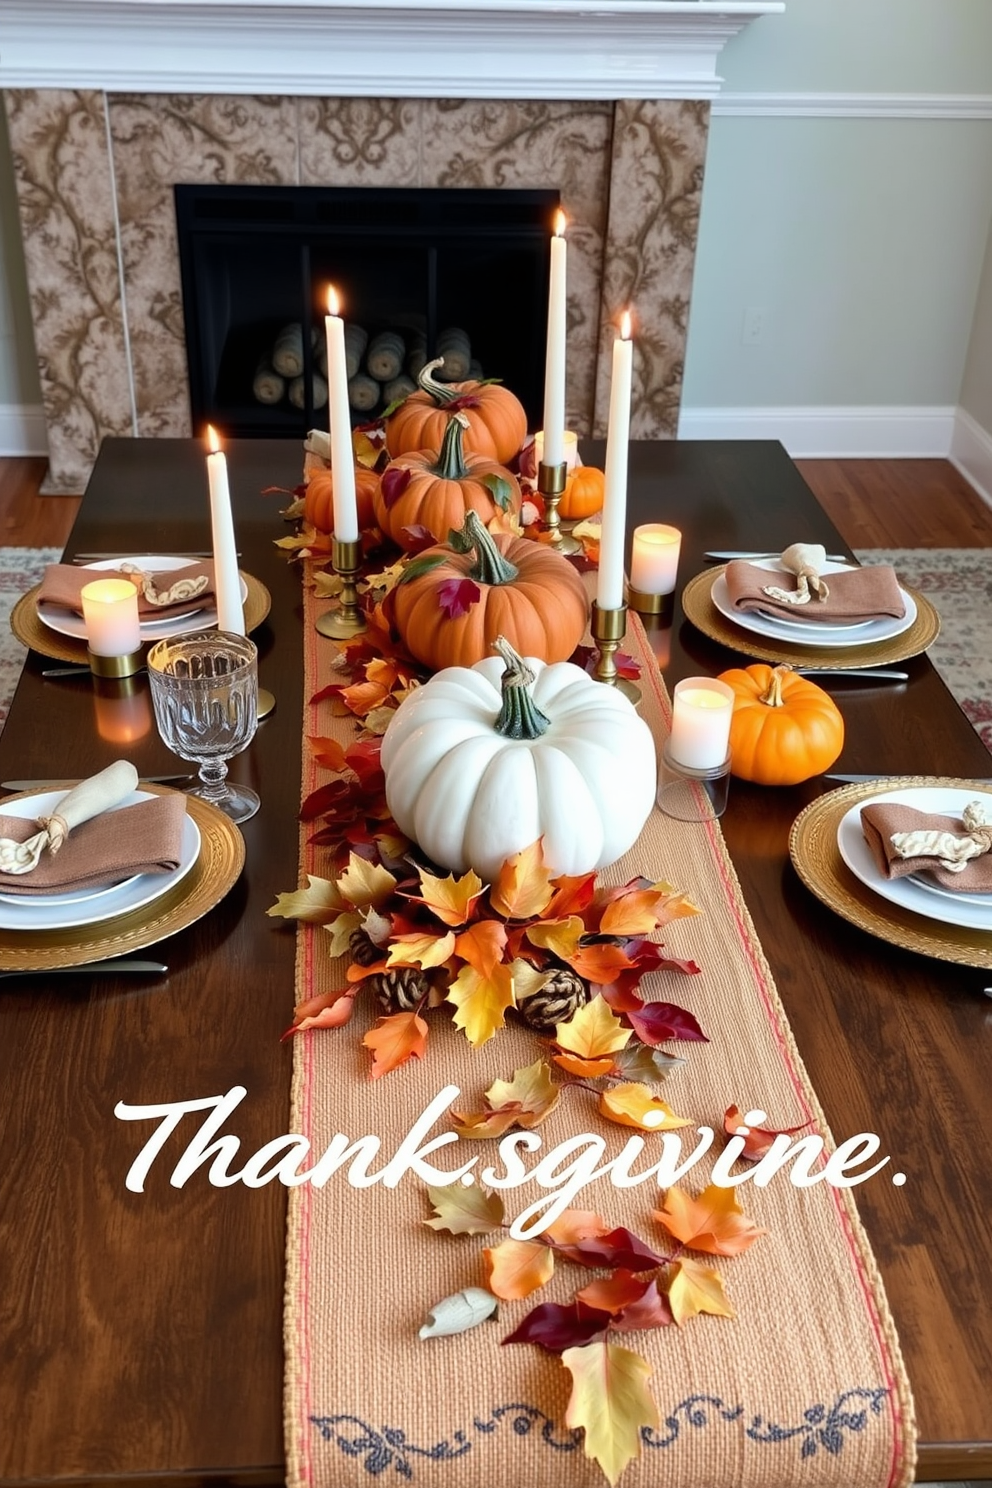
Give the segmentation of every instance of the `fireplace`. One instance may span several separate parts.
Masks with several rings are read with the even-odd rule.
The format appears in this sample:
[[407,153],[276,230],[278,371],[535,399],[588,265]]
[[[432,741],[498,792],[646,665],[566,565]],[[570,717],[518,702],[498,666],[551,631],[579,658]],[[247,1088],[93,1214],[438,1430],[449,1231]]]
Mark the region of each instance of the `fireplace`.
[[350,353],[349,388],[354,424],[370,421],[411,390],[424,363],[444,354],[439,379],[496,378],[510,386],[525,406],[530,427],[541,426],[550,232],[559,193],[555,190],[340,188],[196,184],[174,187],[192,428],[213,423],[230,436],[297,436],[326,421],[327,391],[322,319],[329,282],[342,297]]

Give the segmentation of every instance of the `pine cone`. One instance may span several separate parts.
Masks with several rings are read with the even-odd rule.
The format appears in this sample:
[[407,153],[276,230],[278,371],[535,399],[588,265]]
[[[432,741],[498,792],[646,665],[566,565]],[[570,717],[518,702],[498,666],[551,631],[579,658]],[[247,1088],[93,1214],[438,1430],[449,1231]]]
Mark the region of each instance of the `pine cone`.
[[384,1009],[389,1012],[414,1010],[431,991],[431,983],[426,973],[416,967],[396,967],[373,975],[365,979],[365,985],[371,989]]
[[553,1031],[557,1023],[568,1021],[589,999],[588,986],[578,974],[566,967],[554,970],[542,989],[524,1000],[519,1006],[519,1012],[526,1023],[533,1028],[544,1031]]
[[363,928],[359,927],[352,931],[349,940],[349,950],[353,961],[361,966],[370,966],[384,958],[384,951],[374,943]]

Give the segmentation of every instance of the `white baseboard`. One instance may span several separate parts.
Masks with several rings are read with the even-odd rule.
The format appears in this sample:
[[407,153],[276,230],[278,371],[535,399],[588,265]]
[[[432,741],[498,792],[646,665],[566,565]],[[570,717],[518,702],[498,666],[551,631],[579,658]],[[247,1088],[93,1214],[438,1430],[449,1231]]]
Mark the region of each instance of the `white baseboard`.
[[43,408],[39,405],[0,404],[0,456],[45,456],[48,452],[47,434]]
[[682,408],[677,437],[684,439],[779,439],[792,457],[844,458],[863,457],[888,458],[913,457],[945,458],[949,456],[957,411],[954,407],[825,407]]
[[986,502],[992,505],[992,433],[986,430],[964,409],[957,408],[949,459]]

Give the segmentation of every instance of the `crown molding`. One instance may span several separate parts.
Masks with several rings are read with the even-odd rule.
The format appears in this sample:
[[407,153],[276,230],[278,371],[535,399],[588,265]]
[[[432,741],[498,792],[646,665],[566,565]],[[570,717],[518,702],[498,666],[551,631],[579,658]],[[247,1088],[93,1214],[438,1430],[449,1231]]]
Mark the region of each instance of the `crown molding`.
[[855,118],[883,118],[981,120],[992,118],[992,94],[942,94],[825,93],[810,92],[723,92],[714,106],[714,115],[728,117]]
[[0,86],[10,88],[87,88],[115,92],[234,93],[347,96],[553,99],[712,98],[720,91],[717,61],[724,44],[755,19],[784,11],[784,0],[477,0],[173,0],[4,0],[3,42],[0,48]]

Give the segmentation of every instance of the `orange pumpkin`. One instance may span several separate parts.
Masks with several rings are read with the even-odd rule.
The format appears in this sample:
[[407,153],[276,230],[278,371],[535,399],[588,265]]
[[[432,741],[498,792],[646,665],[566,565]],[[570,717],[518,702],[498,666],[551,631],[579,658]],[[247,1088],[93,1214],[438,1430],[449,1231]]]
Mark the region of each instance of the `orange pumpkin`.
[[731,772],[736,777],[764,785],[795,785],[829,768],[841,754],[845,735],[844,719],[830,696],[820,686],[785,667],[757,663],[744,668],[727,670],[718,679],[728,684],[735,693],[730,734]]
[[[526,538],[490,534],[474,511],[469,511],[454,546],[437,546],[411,559],[392,594],[393,613],[398,630],[411,654],[435,671],[450,666],[469,667],[491,655],[496,636],[504,636],[518,653],[551,663],[568,659],[583,636],[588,618],[588,602],[583,582],[568,560],[548,546]],[[440,586],[450,580],[472,580],[482,592],[462,613],[450,613],[441,603]]]
[[[306,488],[304,500],[304,520],[322,532],[333,533],[333,473],[331,467],[312,470]],[[379,485],[379,476],[366,466],[356,465],[355,478],[358,523],[360,531],[375,525],[374,497]]]
[[485,525],[498,510],[517,513],[521,505],[521,490],[515,477],[499,463],[484,456],[463,454],[462,440],[467,422],[465,414],[458,412],[449,420],[439,453],[429,449],[396,456],[385,469],[374,497],[375,520],[382,531],[407,550],[417,546],[416,536],[411,537],[408,529],[424,526],[439,543],[453,530],[461,528],[468,510],[476,511]]
[[558,507],[560,517],[569,520],[583,519],[603,509],[605,485],[605,473],[593,466],[577,466],[569,473]]
[[447,384],[436,383],[430,373],[444,362],[442,357],[425,364],[418,378],[419,390],[410,394],[385,421],[386,447],[391,456],[427,449],[439,449],[453,414],[460,411],[468,417],[463,446],[466,454],[481,455],[505,464],[519,452],[527,433],[527,416],[522,404],[510,390],[499,384],[470,381]]

